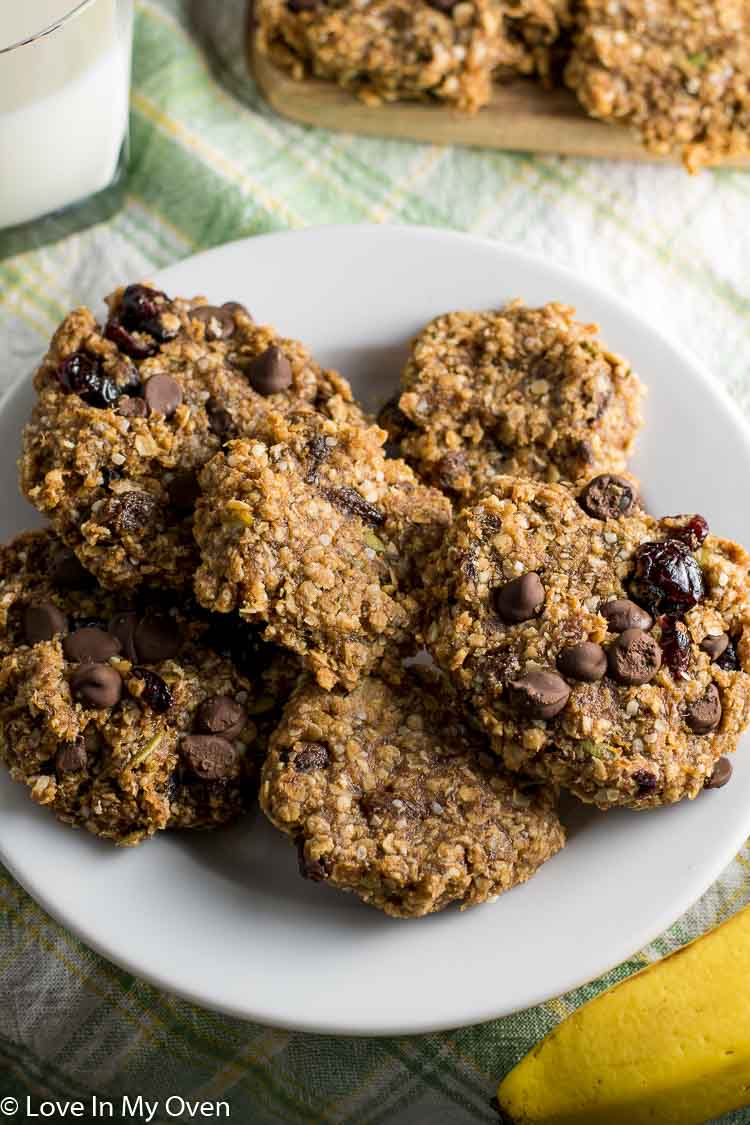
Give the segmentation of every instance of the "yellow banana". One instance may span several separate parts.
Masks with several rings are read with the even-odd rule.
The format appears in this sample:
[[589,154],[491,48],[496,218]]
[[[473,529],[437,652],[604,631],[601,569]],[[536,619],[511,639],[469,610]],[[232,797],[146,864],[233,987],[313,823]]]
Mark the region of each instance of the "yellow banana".
[[556,1028],[500,1083],[497,1096],[500,1107],[515,1125],[699,1125],[721,1114],[750,1104],[750,906],[713,931],[645,969],[584,1005]]

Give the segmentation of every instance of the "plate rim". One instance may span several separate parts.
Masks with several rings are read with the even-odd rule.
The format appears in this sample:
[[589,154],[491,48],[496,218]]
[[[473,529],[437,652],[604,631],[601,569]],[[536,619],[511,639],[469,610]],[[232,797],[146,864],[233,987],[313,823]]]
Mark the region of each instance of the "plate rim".
[[[323,1013],[291,1019],[256,1003],[251,994],[245,1002],[218,1002],[197,987],[170,979],[168,975],[110,948],[84,923],[72,918],[48,900],[43,881],[21,869],[0,838],[0,860],[17,881],[52,919],[99,955],[158,990],[231,1017],[289,1031],[357,1037],[417,1035],[482,1024],[540,1004],[578,988],[603,975],[654,941],[703,895],[739,851],[750,833],[750,803],[745,821],[739,821],[728,842],[701,869],[700,881],[669,902],[669,906],[650,915],[648,924],[633,927],[614,959],[605,959],[593,974],[560,974],[561,988],[553,994],[531,988],[522,1006],[503,1007],[501,997],[474,1006],[452,1020],[403,1016],[398,1022],[379,1021],[375,1027],[326,1020]],[[551,283],[572,283],[582,295],[587,294],[615,309],[633,328],[644,332],[672,353],[696,377],[716,404],[732,418],[750,457],[750,421],[732,400],[725,386],[710,374],[706,365],[684,345],[636,311],[619,295],[540,255],[500,241],[448,229],[413,224],[324,224],[245,237],[204,250],[151,272],[156,283],[169,285],[170,271],[219,257],[231,247],[233,252],[250,251],[261,242],[316,240],[322,236],[373,237],[397,240],[403,237],[468,244],[493,252],[508,265],[514,259],[542,275]],[[21,373],[0,396],[0,413],[22,388],[27,375]]]

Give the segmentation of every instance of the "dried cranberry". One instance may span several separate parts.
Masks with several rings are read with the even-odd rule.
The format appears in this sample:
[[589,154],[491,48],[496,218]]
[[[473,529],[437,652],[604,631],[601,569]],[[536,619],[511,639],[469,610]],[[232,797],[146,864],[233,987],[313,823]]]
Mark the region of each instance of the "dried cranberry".
[[138,330],[142,328],[145,322],[158,316],[163,305],[168,300],[163,292],[155,290],[140,284],[133,284],[126,287],[122,295],[119,305],[119,312],[120,318],[125,327],[132,330]]
[[675,679],[686,679],[690,660],[691,642],[689,633],[684,623],[672,615],[663,615],[658,619],[658,623],[661,628],[661,645],[664,661]]
[[131,334],[117,317],[111,317],[107,323],[105,330],[105,336],[117,346],[119,350],[134,360],[143,360],[157,354],[159,347],[157,342],[151,338],[137,337]]
[[692,550],[697,550],[705,540],[709,533],[709,525],[705,518],[698,513],[688,518],[684,526],[680,528],[670,527],[670,535],[686,544]]
[[679,540],[673,538],[662,541],[642,543],[635,552],[636,571],[630,587],[634,599],[653,613],[683,613],[702,600],[705,591],[701,568],[687,546]]
[[63,361],[57,371],[57,377],[62,387],[69,393],[76,393],[86,404],[99,408],[105,408],[113,405],[119,395],[119,391],[115,383],[103,372],[99,360],[82,352],[75,352]]
[[143,690],[139,698],[157,713],[165,713],[171,707],[173,700],[171,691],[165,681],[155,673],[145,667],[136,667],[131,670],[133,676],[143,681]]
[[637,770],[632,774],[632,778],[638,787],[638,796],[645,796],[654,792],[657,787],[657,779],[654,774],[646,770]]
[[717,659],[715,663],[718,667],[725,671],[739,671],[741,666],[739,660],[734,640],[730,636],[729,642],[725,650]]

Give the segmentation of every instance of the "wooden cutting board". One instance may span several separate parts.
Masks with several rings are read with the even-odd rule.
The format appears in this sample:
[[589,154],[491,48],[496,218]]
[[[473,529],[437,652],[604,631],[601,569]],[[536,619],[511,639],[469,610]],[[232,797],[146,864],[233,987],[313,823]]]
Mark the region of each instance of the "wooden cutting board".
[[295,80],[250,46],[251,65],[261,91],[275,110],[284,116],[304,124],[366,135],[511,150],[603,158],[657,162],[659,158],[645,151],[626,129],[603,124],[586,116],[571,92],[563,89],[546,90],[526,79],[496,87],[491,104],[474,115],[464,114],[443,105],[402,101],[370,107],[335,84],[315,79]]

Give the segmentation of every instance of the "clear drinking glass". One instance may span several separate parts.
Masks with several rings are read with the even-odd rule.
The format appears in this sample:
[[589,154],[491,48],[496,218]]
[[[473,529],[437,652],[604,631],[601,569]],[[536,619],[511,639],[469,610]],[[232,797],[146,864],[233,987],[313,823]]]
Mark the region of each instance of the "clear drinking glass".
[[89,223],[99,221],[119,204],[127,156],[128,108],[134,0],[0,0],[0,256],[44,243]]

